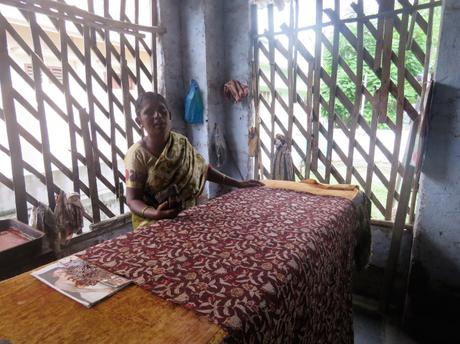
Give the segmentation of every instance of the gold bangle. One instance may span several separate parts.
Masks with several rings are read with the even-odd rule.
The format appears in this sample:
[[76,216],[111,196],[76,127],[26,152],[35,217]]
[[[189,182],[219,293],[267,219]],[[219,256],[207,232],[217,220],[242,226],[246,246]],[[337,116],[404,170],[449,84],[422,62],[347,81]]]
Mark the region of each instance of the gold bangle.
[[143,218],[144,216],[145,218],[145,211],[149,208],[153,208],[151,206],[147,206],[143,208],[141,212]]

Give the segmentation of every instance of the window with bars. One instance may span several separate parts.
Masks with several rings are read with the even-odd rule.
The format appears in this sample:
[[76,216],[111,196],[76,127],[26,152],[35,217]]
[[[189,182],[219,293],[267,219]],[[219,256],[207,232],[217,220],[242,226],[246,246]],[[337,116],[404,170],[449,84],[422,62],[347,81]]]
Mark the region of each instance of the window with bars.
[[[424,106],[438,38],[441,1],[380,0],[352,1],[326,0],[306,1],[290,0],[281,10],[273,5],[253,8],[253,54],[254,62],[256,127],[261,143],[255,163],[256,175],[263,178],[270,178],[275,151],[275,135],[282,134],[289,140],[295,168],[295,179],[315,178],[324,183],[350,183],[359,185],[373,202],[372,218],[392,221],[400,196],[400,186],[412,154],[417,149],[414,144],[424,113]],[[409,221],[413,220],[419,172],[416,169],[411,201],[408,208]]]
[[0,5],[0,87],[2,92],[0,102],[0,190],[2,197],[0,204],[0,216],[15,216],[26,224],[31,207],[41,202],[54,207],[56,192],[80,192],[86,211],[85,217],[92,223],[124,212],[123,186],[124,176],[122,160],[128,148],[142,133],[133,119],[134,102],[140,92],[157,89],[158,71],[156,63],[156,40],[161,30],[157,27],[156,0],[133,0],[128,6],[125,1],[100,1],[79,1],[67,0],[65,4],[15,2]]

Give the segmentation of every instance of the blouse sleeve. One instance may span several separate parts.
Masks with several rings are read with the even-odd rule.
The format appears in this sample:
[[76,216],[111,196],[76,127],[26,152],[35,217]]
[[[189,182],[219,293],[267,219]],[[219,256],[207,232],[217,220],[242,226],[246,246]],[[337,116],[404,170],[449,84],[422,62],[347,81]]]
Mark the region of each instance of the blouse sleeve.
[[137,147],[131,147],[126,154],[124,159],[125,167],[125,177],[126,187],[133,188],[137,189],[144,188],[145,183],[147,176],[147,171],[146,166],[142,158],[141,160],[141,155],[137,149],[134,149]]

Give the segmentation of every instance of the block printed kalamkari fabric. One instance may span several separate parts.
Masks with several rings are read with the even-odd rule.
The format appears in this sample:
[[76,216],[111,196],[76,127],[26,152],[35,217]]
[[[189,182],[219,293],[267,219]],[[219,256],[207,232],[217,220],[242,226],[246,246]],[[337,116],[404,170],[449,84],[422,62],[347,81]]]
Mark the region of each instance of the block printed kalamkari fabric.
[[237,190],[181,213],[176,219],[158,221],[139,231],[102,243],[83,252],[80,257],[103,268],[126,277],[160,297],[193,310],[228,331],[226,342],[259,343],[353,343],[351,289],[351,277],[353,262],[353,252],[356,242],[356,213],[351,201],[340,197],[318,196],[298,192],[261,187]]

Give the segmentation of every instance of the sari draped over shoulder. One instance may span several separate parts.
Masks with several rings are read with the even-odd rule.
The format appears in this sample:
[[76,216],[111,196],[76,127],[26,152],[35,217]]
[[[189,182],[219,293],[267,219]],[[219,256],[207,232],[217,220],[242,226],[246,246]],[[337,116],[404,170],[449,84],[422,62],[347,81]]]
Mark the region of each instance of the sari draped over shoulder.
[[[139,143],[134,144],[128,151],[125,157],[126,175],[126,186],[133,188],[142,188],[145,196],[144,201],[149,205],[156,207],[159,205],[154,196],[174,185],[178,193],[177,197],[183,208],[187,208],[196,205],[197,199],[204,187],[208,166],[204,159],[193,147],[185,136],[171,131],[169,138],[162,152],[159,157],[155,157],[144,147]],[[153,220],[145,218],[133,213],[132,220],[134,229],[147,224]],[[145,180],[144,184],[138,182],[138,180]]]

